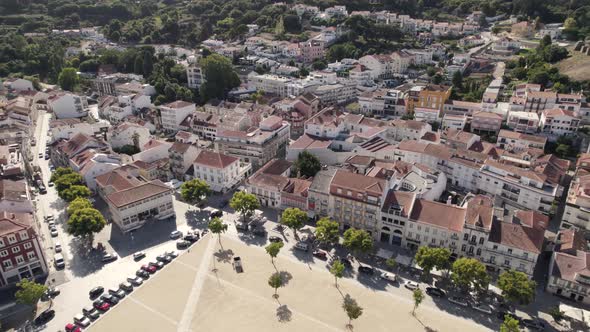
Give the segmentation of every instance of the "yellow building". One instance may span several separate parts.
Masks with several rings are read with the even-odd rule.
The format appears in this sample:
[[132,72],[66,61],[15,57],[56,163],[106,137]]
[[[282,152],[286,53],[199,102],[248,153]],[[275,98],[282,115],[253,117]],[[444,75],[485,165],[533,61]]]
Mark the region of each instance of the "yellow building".
[[415,108],[425,108],[436,109],[442,112],[445,102],[449,99],[451,92],[451,86],[429,84],[425,86],[414,86],[408,91],[406,99],[406,109],[408,113],[413,113]]

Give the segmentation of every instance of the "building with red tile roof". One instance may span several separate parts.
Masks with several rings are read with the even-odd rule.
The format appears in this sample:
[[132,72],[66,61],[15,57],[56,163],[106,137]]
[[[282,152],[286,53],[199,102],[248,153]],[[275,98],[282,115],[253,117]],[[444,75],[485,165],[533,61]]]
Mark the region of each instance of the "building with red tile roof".
[[192,177],[205,181],[213,191],[220,192],[225,192],[230,190],[244,179],[251,172],[251,165],[241,163],[239,158],[226,155],[222,153],[208,150],[201,150],[193,162]]

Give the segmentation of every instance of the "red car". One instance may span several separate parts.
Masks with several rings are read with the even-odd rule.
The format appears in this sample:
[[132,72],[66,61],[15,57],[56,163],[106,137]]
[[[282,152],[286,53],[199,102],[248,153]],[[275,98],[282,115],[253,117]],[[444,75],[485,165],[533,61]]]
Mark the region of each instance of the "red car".
[[327,253],[323,250],[318,249],[313,251],[313,256],[324,260],[327,259]]
[[65,331],[68,332],[81,332],[81,328],[71,323],[68,323],[65,327]]
[[109,309],[111,305],[108,303],[99,299],[93,302],[93,307],[103,312],[108,310]]
[[141,269],[148,272],[152,274],[156,272],[157,271],[157,267],[152,265],[143,265],[142,264]]

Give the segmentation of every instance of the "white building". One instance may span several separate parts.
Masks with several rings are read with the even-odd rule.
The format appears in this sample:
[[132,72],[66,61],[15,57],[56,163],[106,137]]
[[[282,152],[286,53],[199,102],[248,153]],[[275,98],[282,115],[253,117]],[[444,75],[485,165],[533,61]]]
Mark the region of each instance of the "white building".
[[72,118],[77,118],[86,117],[88,114],[88,104],[85,96],[80,96],[70,93],[61,92],[48,97],[47,101],[48,105],[50,111],[54,113],[57,119]]
[[99,116],[109,121],[110,123],[115,124],[119,123],[132,115],[145,108],[152,107],[150,95],[136,94],[134,95],[106,96],[102,98],[98,105],[99,109]]
[[50,142],[54,142],[63,139],[67,140],[80,133],[88,136],[92,136],[95,132],[95,128],[91,124],[86,122],[82,122],[77,118],[70,118],[68,119],[54,120],[50,122],[49,127],[51,134]]
[[248,76],[248,88],[253,89],[260,90],[270,94],[276,95],[280,97],[286,97],[288,94],[288,83],[290,83],[292,79],[291,78],[268,74],[258,74],[255,72],[251,72]]
[[11,78],[4,81],[3,85],[6,89],[18,92],[25,91],[31,91],[35,90],[32,82],[28,80],[20,78]]
[[544,150],[547,139],[546,137],[524,134],[507,130],[500,130],[497,140],[496,146],[506,150],[513,151],[521,151],[526,150],[532,148],[537,149]]
[[508,118],[506,123],[508,127],[512,129],[517,132],[529,134],[534,134],[538,132],[539,126],[539,117],[536,112],[514,111],[510,111],[508,114]]
[[561,109],[552,109],[550,110],[546,110],[541,114],[540,123],[541,131],[546,135],[548,135],[549,139],[553,141],[562,136],[569,136],[574,135],[577,131],[580,124],[580,119],[575,115],[573,111],[569,111]]
[[109,154],[100,152],[93,149],[89,149],[75,156],[69,161],[69,165],[72,169],[83,177],[85,183],[91,191],[96,191],[96,177],[109,172],[121,166],[122,162],[121,157],[115,154]]
[[191,65],[186,68],[188,84],[188,87],[192,89],[199,89],[200,87],[205,81],[204,75],[202,70],[200,66],[196,65],[192,64],[194,65]]
[[186,117],[190,114],[194,113],[196,110],[195,104],[184,101],[180,100],[163,105],[158,106],[161,114],[162,124],[163,129],[169,132],[175,132],[179,130],[179,126]]
[[127,145],[136,146],[139,150],[143,146],[149,141],[150,137],[150,132],[148,128],[139,125],[134,123],[128,122],[124,122],[110,129],[107,134],[107,139],[113,149],[117,149]]
[[193,164],[193,174],[194,178],[204,180],[214,192],[226,192],[230,190],[244,179],[246,175],[251,168],[249,164],[242,168],[239,158],[230,156],[217,152],[206,150],[201,150]]
[[448,128],[454,129],[457,130],[463,130],[467,122],[467,116],[463,115],[444,114],[446,115],[443,116],[441,128],[444,130]]
[[417,121],[421,121],[431,123],[440,121],[439,120],[440,114],[440,110],[438,109],[424,108],[420,107],[416,107],[414,110],[414,114],[416,122]]

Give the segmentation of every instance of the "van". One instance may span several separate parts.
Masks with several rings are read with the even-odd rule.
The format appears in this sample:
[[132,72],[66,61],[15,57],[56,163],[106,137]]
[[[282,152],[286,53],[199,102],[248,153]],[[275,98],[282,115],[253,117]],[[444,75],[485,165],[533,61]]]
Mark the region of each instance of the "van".
[[54,263],[56,268],[61,268],[65,267],[65,262],[62,254],[58,253],[54,255]]
[[305,242],[298,242],[295,244],[295,248],[299,250],[306,251],[310,250],[309,249],[309,244]]

